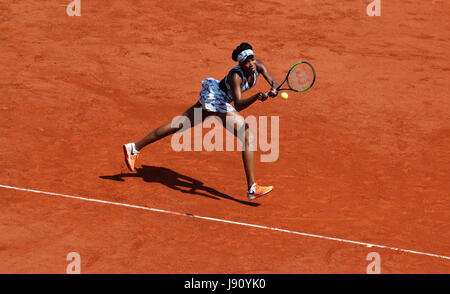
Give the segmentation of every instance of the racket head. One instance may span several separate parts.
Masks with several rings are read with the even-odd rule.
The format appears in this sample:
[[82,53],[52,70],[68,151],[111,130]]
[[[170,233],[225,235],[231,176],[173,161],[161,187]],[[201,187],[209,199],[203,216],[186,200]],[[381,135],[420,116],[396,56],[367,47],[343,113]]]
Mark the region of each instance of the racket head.
[[312,87],[315,83],[316,75],[314,68],[309,62],[303,61],[297,63],[292,66],[288,73],[286,81],[289,88],[285,90],[290,90],[298,92],[302,92],[306,91]]

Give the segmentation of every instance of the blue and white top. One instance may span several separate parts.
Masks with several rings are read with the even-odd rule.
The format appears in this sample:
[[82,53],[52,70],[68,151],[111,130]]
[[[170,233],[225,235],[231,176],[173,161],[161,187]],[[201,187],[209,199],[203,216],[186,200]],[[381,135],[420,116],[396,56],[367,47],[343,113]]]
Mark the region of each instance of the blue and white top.
[[[257,79],[257,78],[259,74],[257,70],[253,75],[253,84],[249,85],[247,78],[244,72],[240,66],[241,65],[238,65],[234,67],[229,71],[231,72],[234,70],[240,71],[239,72],[242,79],[241,88],[241,92],[244,92],[255,86]],[[227,92],[226,90],[227,95],[230,100],[230,102],[232,101],[231,88],[228,81],[229,74],[228,73],[224,80],[225,85]]]
[[234,107],[230,103],[233,101],[231,93],[231,88],[228,81],[228,77],[232,71],[238,71],[242,79],[241,87],[241,91],[244,92],[255,86],[259,73],[256,71],[253,75],[253,83],[250,85],[244,72],[241,67],[237,65],[230,70],[226,77],[219,82],[219,81],[213,78],[208,78],[202,81],[202,89],[199,96],[199,101],[202,105],[202,108],[211,112],[218,112],[223,113],[228,112],[235,111]]

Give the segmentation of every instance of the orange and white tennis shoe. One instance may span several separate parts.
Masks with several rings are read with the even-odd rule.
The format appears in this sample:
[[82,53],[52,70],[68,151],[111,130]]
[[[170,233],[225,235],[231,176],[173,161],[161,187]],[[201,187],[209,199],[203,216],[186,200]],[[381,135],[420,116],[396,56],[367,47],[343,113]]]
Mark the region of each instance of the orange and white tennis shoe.
[[125,158],[125,162],[127,166],[130,171],[135,171],[135,163],[139,155],[139,153],[136,148],[134,143],[123,144],[123,149]]
[[272,186],[261,186],[259,181],[257,181],[257,182],[253,184],[251,188],[247,191],[247,195],[249,200],[252,200],[256,198],[264,195],[272,191],[274,187]]

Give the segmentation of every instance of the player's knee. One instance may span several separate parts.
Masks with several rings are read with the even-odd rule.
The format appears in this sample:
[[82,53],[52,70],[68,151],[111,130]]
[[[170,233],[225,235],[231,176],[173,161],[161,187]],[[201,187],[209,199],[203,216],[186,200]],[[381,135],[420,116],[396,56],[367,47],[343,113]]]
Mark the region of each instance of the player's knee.
[[256,151],[256,141],[255,136],[254,136],[252,131],[251,131],[247,122],[244,122],[242,126],[237,132],[237,136],[240,141],[245,149],[246,150]]
[[247,128],[246,131],[246,142],[245,147],[246,145],[246,150],[255,151],[256,149],[256,139],[253,133],[250,129],[251,128]]
[[168,124],[169,129],[170,127],[170,132],[176,132],[191,128],[192,125],[190,120],[187,116],[181,115],[183,116],[178,116],[174,118],[170,124]]

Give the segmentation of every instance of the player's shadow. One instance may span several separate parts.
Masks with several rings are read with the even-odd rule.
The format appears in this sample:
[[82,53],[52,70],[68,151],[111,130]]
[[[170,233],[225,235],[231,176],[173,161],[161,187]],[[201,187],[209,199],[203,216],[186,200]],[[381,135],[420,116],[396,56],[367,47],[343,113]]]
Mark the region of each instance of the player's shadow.
[[189,194],[198,195],[218,200],[222,198],[238,202],[245,205],[254,206],[258,206],[261,204],[240,200],[218,191],[216,189],[206,186],[200,181],[182,174],[176,172],[168,168],[163,167],[149,166],[144,165],[140,168],[136,168],[136,173],[131,173],[100,176],[100,178],[118,181],[125,181],[124,178],[140,177],[146,182],[153,182],[162,184],[174,190]]

